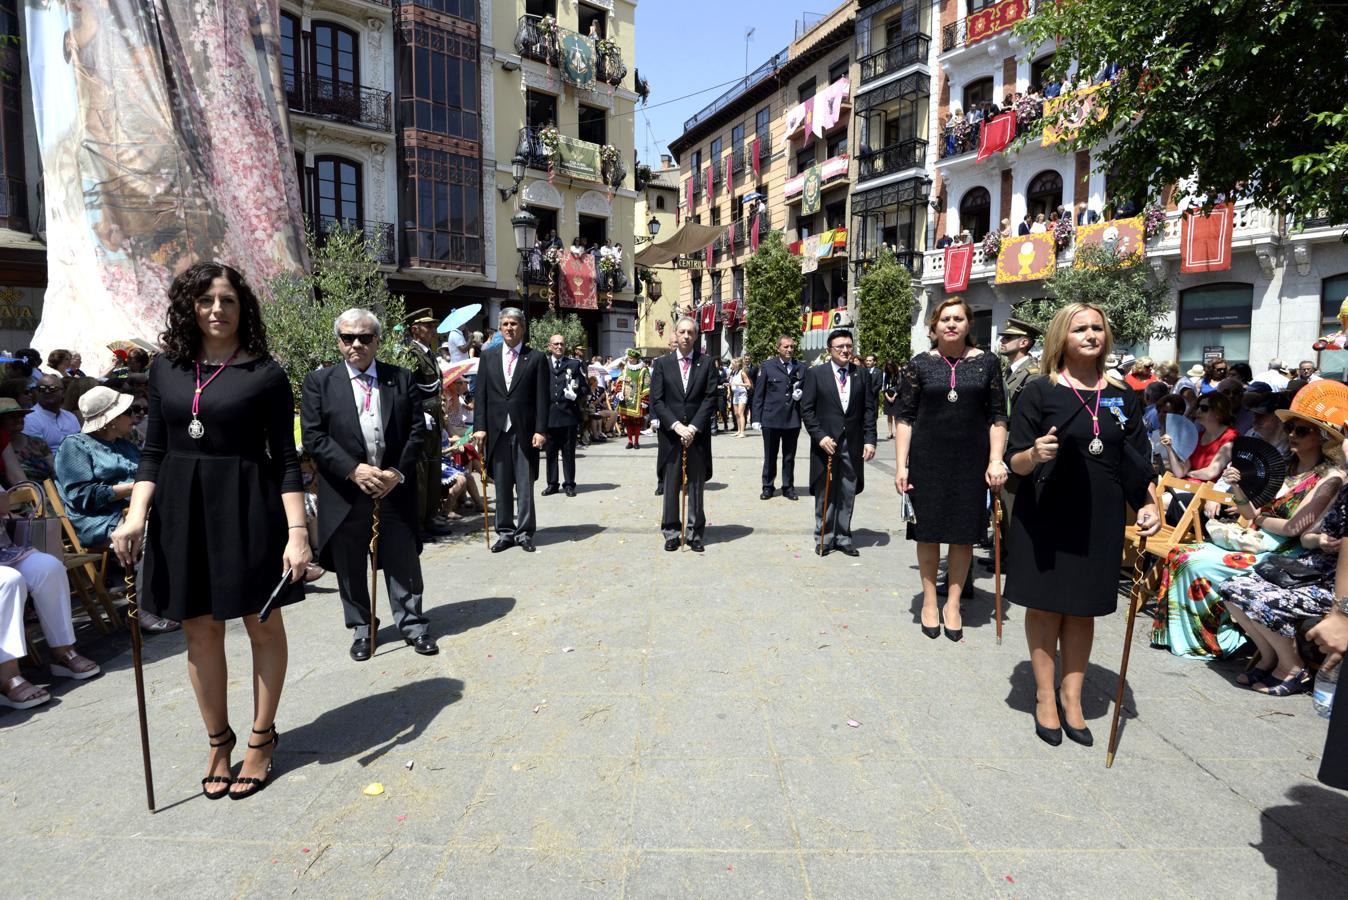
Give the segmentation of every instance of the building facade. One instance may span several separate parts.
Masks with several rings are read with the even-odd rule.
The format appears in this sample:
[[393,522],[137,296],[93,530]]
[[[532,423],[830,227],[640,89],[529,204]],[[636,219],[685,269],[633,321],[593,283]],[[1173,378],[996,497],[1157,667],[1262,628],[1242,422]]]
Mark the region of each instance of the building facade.
[[[671,265],[647,268],[650,279],[641,289],[642,293],[635,298],[638,311],[635,346],[644,356],[655,356],[667,350],[673,335],[673,325],[677,316],[681,271]],[[634,240],[634,246],[648,243],[661,234],[673,234],[680,221],[678,210],[680,183],[679,168],[670,156],[662,156],[660,168],[653,170],[635,205],[635,220],[640,233]],[[659,229],[652,229],[650,222],[656,222]]]

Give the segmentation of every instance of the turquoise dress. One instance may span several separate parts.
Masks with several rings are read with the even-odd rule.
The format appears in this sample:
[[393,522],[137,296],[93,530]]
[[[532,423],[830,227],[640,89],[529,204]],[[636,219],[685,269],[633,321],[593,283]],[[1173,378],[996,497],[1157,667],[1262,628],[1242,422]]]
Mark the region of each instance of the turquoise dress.
[[111,532],[116,528],[130,498],[118,499],[114,494],[113,486],[134,481],[141,454],[131,441],[124,439],[108,442],[86,433],[71,435],[62,442],[55,457],[55,481],[68,517],[82,545],[88,548],[102,548],[109,544]]

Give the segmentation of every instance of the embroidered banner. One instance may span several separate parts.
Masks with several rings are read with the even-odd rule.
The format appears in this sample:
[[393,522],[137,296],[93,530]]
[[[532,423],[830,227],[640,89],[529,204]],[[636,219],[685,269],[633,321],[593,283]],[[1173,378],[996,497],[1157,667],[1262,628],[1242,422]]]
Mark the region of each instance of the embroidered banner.
[[[1081,127],[1087,124],[1093,119],[1102,119],[1106,113],[1106,109],[1099,101],[1097,93],[1105,84],[1099,83],[1057,98],[1046,100],[1044,106],[1044,115],[1045,121],[1041,145],[1046,148],[1061,141],[1069,141],[1075,139]],[[1058,128],[1051,124],[1052,117],[1058,115],[1061,110],[1062,120]]]
[[1145,233],[1142,216],[1125,219],[1113,220],[1091,225],[1078,226],[1074,238],[1076,252],[1074,265],[1080,267],[1086,265],[1080,252],[1084,247],[1096,245],[1109,249],[1119,256],[1134,262],[1141,260],[1145,253]]
[[716,330],[716,303],[712,301],[704,304],[699,310],[699,323],[701,332],[710,332]]
[[1232,248],[1234,228],[1234,203],[1229,203],[1213,208],[1207,217],[1189,210],[1181,218],[1181,274],[1230,270],[1232,262]]
[[970,278],[974,246],[971,243],[947,246],[944,251],[944,288],[947,292],[956,293],[967,290]]
[[577,254],[567,250],[562,254],[559,299],[562,308],[597,309],[596,275],[593,255],[588,252]]
[[1056,247],[1053,233],[1038,233],[1004,239],[996,264],[995,283],[1000,284],[1040,280],[1051,274],[1056,266]]
[[594,55],[594,42],[587,37],[567,30],[562,35],[559,42],[560,46],[561,66],[565,79],[572,84],[589,90],[593,85],[595,72]]
[[563,175],[593,182],[602,182],[600,155],[600,145],[590,142],[584,141],[564,135],[559,135],[559,157],[556,167],[557,172]]
[[802,214],[807,216],[815,214],[821,209],[821,199],[822,177],[819,167],[816,163],[806,172],[802,188]]
[[966,17],[966,47],[1010,28],[1027,15],[1028,0],[1003,0],[994,6],[983,9]]

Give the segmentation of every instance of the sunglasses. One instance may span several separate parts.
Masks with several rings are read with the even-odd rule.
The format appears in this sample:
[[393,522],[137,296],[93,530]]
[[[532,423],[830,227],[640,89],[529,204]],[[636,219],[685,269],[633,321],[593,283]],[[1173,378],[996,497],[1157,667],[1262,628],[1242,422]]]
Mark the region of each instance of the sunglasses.
[[368,346],[372,344],[376,336],[371,333],[341,333],[339,337],[342,343],[348,346],[358,341],[364,345]]
[[1200,412],[1206,412],[1210,411],[1212,407],[1208,404],[1200,404],[1195,408]]
[[130,408],[131,413],[138,415],[148,415],[148,406],[136,405],[133,404]]
[[53,386],[43,385],[35,388],[36,392],[41,393],[58,393],[62,391],[62,388],[58,386]]
[[1307,425],[1289,422],[1284,424],[1283,429],[1286,434],[1292,435],[1301,438],[1317,433],[1317,429]]

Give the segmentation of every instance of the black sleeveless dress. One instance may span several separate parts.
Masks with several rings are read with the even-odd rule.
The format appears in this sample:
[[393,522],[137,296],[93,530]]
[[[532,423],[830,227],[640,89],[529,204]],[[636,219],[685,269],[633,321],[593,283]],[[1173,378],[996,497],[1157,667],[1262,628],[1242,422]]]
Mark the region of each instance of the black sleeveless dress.
[[899,405],[899,416],[912,426],[908,468],[912,488],[909,494],[916,520],[908,528],[907,539],[925,543],[973,545],[985,536],[988,520],[986,473],[990,450],[989,427],[1009,420],[999,360],[993,353],[983,353],[955,364],[957,400],[949,402],[951,371],[949,363],[927,351],[914,356],[903,373]]
[[[195,367],[159,357],[149,368],[146,442],[136,479],[157,485],[149,517],[140,595],[144,607],[158,615],[180,620],[209,615],[221,621],[258,613],[279,580],[288,531],[281,493],[303,490],[295,449],[292,391],[285,373],[274,360],[261,359],[229,366],[202,392],[199,417],[206,430],[199,440],[188,434],[195,383]],[[303,581],[289,588],[278,607],[303,598]],[[219,368],[202,365],[203,383]]]

